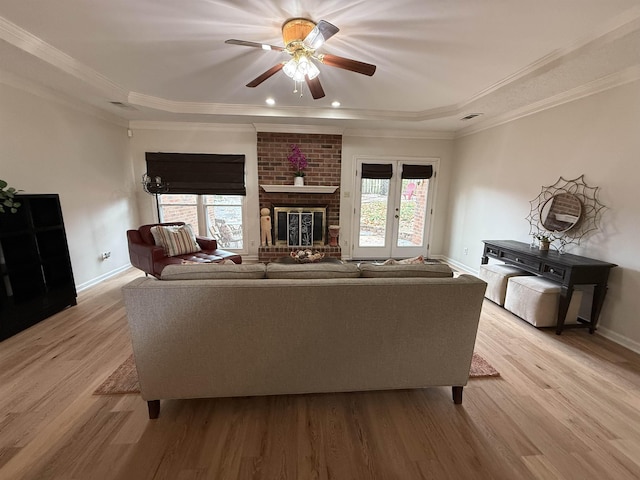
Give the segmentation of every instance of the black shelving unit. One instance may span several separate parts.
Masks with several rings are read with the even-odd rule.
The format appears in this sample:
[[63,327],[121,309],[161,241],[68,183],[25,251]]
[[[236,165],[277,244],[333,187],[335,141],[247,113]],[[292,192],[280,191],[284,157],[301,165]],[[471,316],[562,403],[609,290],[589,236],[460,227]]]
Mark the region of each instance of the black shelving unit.
[[8,213],[0,214],[0,341],[5,339],[70,306],[76,305],[76,292],[59,198],[58,194],[43,194],[39,195],[20,195],[16,197],[21,204],[16,214]]

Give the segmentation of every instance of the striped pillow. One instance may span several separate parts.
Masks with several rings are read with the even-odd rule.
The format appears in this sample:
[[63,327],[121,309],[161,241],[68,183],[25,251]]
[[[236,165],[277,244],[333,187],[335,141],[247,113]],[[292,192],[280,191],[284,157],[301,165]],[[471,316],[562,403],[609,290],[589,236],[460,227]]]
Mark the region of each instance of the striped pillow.
[[194,234],[190,226],[185,224],[178,226],[153,226],[150,230],[154,238],[155,244],[163,247],[167,256],[174,256],[202,251],[197,242]]

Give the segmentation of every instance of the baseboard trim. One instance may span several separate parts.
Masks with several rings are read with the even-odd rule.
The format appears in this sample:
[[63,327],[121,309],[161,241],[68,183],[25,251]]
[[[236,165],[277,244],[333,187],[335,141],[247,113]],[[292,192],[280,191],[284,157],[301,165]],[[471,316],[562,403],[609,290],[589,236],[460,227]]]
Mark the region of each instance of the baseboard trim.
[[598,334],[636,353],[640,354],[640,343],[630,339],[611,330],[604,327],[598,326],[596,332]]
[[429,258],[437,259],[442,261],[448,264],[455,269],[460,271],[461,273],[465,273],[473,275],[478,276],[480,270],[474,270],[470,268],[466,265],[459,262],[444,255],[434,255]]
[[76,291],[81,292],[102,282],[128,269],[132,267],[131,264],[126,264],[122,266],[88,281],[78,285],[76,285]]

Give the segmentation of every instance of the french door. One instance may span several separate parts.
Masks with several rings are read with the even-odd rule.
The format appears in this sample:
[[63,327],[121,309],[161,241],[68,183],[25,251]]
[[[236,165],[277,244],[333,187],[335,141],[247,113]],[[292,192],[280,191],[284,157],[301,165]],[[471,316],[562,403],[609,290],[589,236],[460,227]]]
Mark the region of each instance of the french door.
[[438,159],[414,159],[396,160],[367,158],[356,160],[356,192],[352,246],[352,259],[372,259],[405,258],[421,255],[428,256],[428,240],[431,220],[434,174]]

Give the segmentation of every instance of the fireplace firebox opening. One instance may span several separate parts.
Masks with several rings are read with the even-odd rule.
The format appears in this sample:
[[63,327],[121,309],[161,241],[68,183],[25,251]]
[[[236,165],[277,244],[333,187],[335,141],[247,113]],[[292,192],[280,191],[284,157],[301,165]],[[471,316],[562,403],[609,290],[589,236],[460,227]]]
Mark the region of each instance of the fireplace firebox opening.
[[274,206],[274,220],[275,246],[301,247],[324,246],[326,243],[326,225],[327,207],[282,206]]

